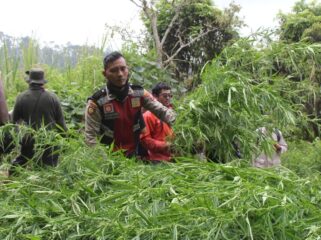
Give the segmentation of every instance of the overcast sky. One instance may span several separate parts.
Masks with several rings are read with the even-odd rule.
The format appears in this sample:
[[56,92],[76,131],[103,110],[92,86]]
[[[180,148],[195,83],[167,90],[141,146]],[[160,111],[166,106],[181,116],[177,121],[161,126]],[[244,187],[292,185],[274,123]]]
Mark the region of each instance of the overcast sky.
[[[105,23],[110,25],[117,24],[128,27],[140,25],[139,14],[138,8],[128,0],[26,0],[1,0],[0,7],[0,32],[16,37],[29,36],[33,36],[41,42],[48,42],[53,41],[58,44],[65,44],[69,42],[73,44],[94,44],[99,46],[105,31]],[[272,27],[276,25],[275,17],[279,10],[283,12],[289,12],[296,1],[297,0],[234,0],[243,7],[242,8],[240,15],[249,27],[241,31],[244,33],[249,33],[260,27]],[[214,0],[215,4],[222,9],[228,6],[231,0]]]

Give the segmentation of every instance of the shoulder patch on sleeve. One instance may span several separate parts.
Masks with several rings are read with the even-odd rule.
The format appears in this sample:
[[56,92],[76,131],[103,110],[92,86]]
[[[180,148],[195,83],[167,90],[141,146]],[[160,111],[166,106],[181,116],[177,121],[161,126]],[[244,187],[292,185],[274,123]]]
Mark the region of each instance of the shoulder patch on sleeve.
[[132,95],[136,97],[140,97],[144,96],[144,88],[138,85],[135,85],[131,84],[130,86],[133,91],[133,94]]
[[98,107],[97,106],[93,101],[89,101],[88,103],[87,112],[90,116],[91,115],[96,111]]

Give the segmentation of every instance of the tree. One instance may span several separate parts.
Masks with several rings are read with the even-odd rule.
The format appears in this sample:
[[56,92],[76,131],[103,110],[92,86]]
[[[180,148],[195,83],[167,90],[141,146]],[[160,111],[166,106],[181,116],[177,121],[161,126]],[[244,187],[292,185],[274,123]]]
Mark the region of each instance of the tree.
[[280,34],[280,39],[289,42],[297,42],[301,40],[305,40],[311,42],[321,42],[321,4],[314,0],[308,3],[307,4],[305,0],[301,0],[295,4],[293,8],[293,12],[288,14],[281,13],[279,14],[280,28],[279,30]]
[[309,139],[313,139],[316,137],[320,137],[321,133],[320,121],[321,117],[321,99],[318,93],[321,81],[320,68],[321,61],[320,54],[320,47],[318,46],[321,41],[321,3],[316,1],[310,1],[308,4],[305,0],[301,0],[294,4],[292,13],[287,14],[279,13],[280,26],[279,30],[280,40],[289,46],[289,43],[294,46],[298,46],[297,50],[302,48],[302,51],[291,52],[289,55],[289,64],[284,61],[280,64],[279,60],[275,61],[277,72],[284,74],[293,82],[292,85],[296,88],[296,92],[290,100],[297,104],[304,106],[303,110],[309,123],[309,124],[301,127],[307,133],[303,134]]
[[130,0],[142,9],[142,14],[144,22],[151,36],[151,42],[150,49],[155,48],[158,65],[164,68],[172,67],[176,70],[177,76],[180,80],[188,75],[198,74],[205,63],[214,58],[227,45],[229,41],[238,37],[237,28],[243,24],[236,15],[239,11],[240,7],[232,3],[229,8],[222,11],[212,5],[211,0],[177,0],[179,1],[169,0],[152,1],[142,0]]

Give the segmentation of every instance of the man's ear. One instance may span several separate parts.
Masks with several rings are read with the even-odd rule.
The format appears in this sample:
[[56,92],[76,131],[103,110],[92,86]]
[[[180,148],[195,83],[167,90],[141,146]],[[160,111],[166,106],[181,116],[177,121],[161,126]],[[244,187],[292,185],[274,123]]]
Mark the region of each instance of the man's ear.
[[106,73],[104,69],[102,72],[102,73],[104,77],[106,77]]

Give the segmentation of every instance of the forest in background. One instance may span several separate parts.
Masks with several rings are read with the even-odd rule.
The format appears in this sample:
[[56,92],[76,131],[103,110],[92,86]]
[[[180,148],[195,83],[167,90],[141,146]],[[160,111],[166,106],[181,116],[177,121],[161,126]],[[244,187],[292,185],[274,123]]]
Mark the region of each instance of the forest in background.
[[[56,169],[38,169],[31,163],[27,169],[21,169],[18,176],[1,185],[0,235],[3,239],[317,239],[321,237],[320,180],[321,162],[320,153],[320,125],[321,103],[320,95],[321,35],[321,4],[316,1],[298,1],[290,14],[279,14],[279,29],[261,31],[249,37],[241,38],[238,33],[244,23],[237,17],[240,7],[232,3],[229,8],[221,10],[212,5],[211,1],[203,0],[160,1],[154,2],[130,1],[142,8],[142,16],[146,29],[140,41],[132,41],[128,32],[116,26],[111,27],[111,34],[117,33],[125,40],[121,50],[128,61],[131,71],[131,82],[140,84],[148,89],[158,81],[166,81],[173,87],[178,118],[174,127],[175,133],[176,163],[158,167],[145,165],[138,161],[125,159],[121,152],[115,153],[102,145],[91,149],[85,146],[83,139],[83,117],[86,98],[105,83],[101,71],[105,47],[75,46],[40,48],[38,42],[30,38],[15,39],[0,34],[0,65],[9,107],[13,106],[16,95],[28,87],[24,79],[24,71],[35,65],[45,68],[49,89],[55,92],[61,100],[69,129],[67,138],[58,138],[55,144],[62,146],[60,164]],[[277,127],[282,130],[289,145],[289,150],[282,158],[283,167],[276,169],[257,169],[250,167],[252,155],[257,151],[272,151],[269,141],[257,147],[257,136],[255,129],[262,126]],[[43,129],[37,133],[37,145],[43,145],[57,137]],[[232,141],[238,141],[243,158],[235,159]],[[200,149],[206,149],[207,162],[201,161],[193,154]],[[1,168],[6,168],[16,152],[3,157]],[[27,129],[21,128],[15,140],[17,144]],[[1,129],[14,131],[11,124]]]

